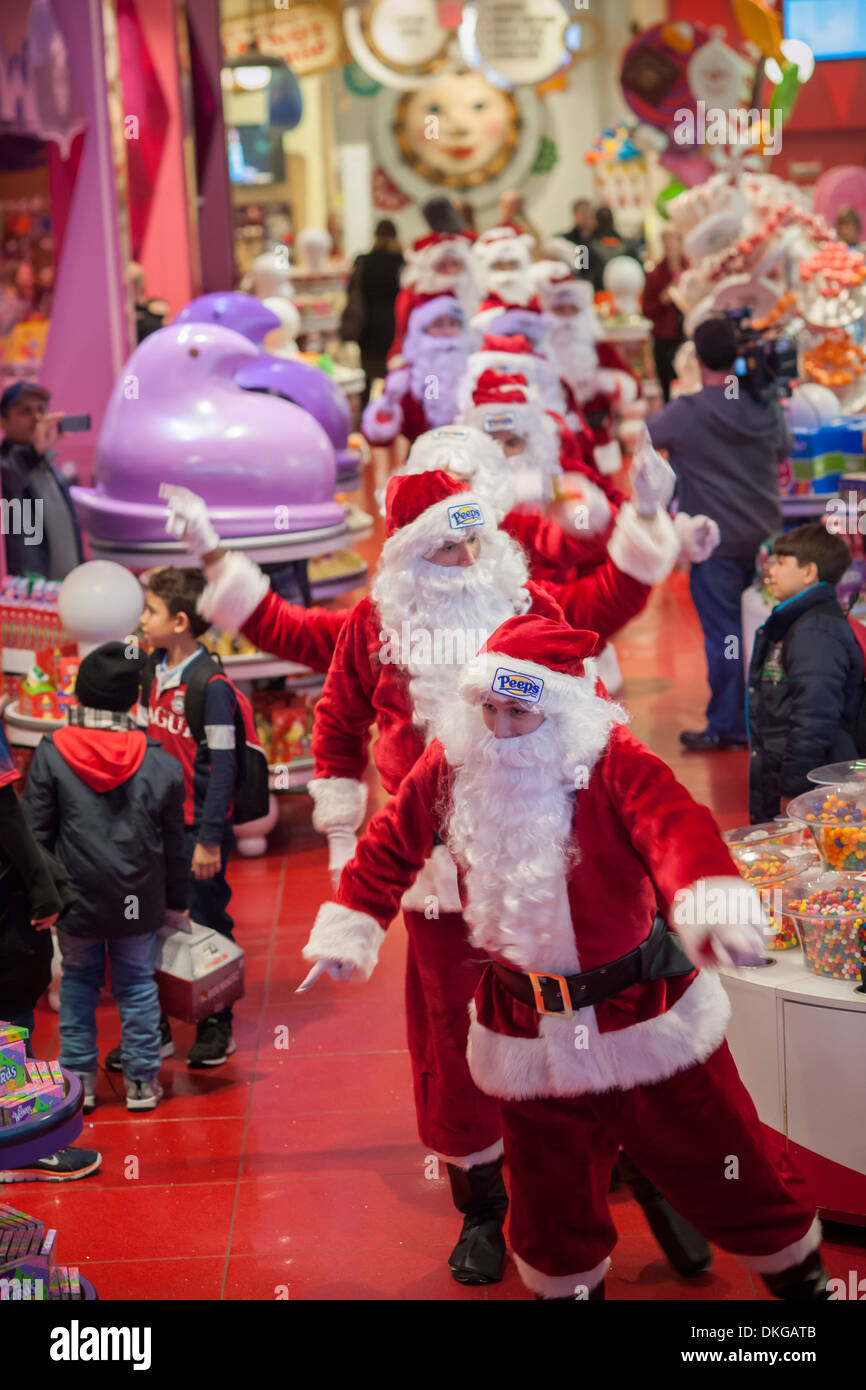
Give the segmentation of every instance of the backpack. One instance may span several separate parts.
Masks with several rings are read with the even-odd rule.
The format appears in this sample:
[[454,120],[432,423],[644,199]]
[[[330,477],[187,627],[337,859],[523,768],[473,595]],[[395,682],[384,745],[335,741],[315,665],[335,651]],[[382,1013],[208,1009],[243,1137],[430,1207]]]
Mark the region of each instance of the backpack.
[[[206,749],[205,714],[206,688],[212,679],[222,679],[232,686],[236,699],[235,720],[235,744],[237,772],[233,801],[233,821],[238,826],[265,817],[269,806],[269,782],[267,758],[256,733],[252,708],[249,700],[226,675],[220,658],[208,652],[207,659],[200,658],[191,664],[185,684],[184,713],[191,734],[200,748]],[[151,660],[142,672],[141,700],[143,705],[148,705],[155,669]]]

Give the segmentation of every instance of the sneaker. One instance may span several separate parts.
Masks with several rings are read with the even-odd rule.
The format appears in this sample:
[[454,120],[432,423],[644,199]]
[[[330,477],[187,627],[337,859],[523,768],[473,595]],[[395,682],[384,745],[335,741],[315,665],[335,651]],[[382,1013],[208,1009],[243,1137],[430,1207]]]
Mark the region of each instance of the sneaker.
[[34,1181],[61,1182],[74,1180],[88,1176],[98,1171],[103,1158],[99,1152],[69,1147],[17,1169],[0,1172],[0,1183],[29,1182]]
[[731,749],[746,749],[748,745],[748,738],[744,735],[719,735],[706,730],[700,732],[694,731],[685,731],[680,734],[680,741],[686,749],[693,751],[719,751]]
[[[164,1059],[174,1055],[175,1050],[169,1022],[165,1015],[161,1013],[160,1020],[160,1058]],[[120,1043],[106,1054],[105,1066],[108,1071],[121,1073],[123,1069]]]
[[198,1069],[222,1065],[237,1048],[233,1038],[231,1024],[215,1017],[211,1017],[198,1023],[196,1040],[187,1057],[187,1064],[190,1069]]
[[84,1113],[91,1113],[96,1105],[95,1087],[97,1075],[96,1071],[90,1072],[83,1072],[68,1067],[64,1069],[79,1077],[84,1095],[83,1108]]
[[142,1081],[124,1076],[126,1091],[126,1105],[128,1111],[147,1111],[154,1110],[157,1106],[164,1093],[161,1085],[158,1080]]

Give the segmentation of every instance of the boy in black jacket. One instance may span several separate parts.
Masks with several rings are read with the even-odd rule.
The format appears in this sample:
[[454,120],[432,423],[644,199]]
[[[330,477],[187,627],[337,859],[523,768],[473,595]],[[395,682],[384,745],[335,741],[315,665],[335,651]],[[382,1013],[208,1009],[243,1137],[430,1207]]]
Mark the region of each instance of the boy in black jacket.
[[63,962],[60,1002],[61,1065],[82,1077],[86,1110],[93,1109],[98,1059],[96,1009],[108,959],[113,993],[123,1023],[121,1047],[128,1111],[154,1110],[163,1092],[157,1078],[160,1065],[159,1001],[154,975],[158,929],[167,921],[178,925],[185,916],[188,870],[184,851],[183,778],[177,762],[136,726],[128,711],[137,703],[143,658],[132,645],[112,641],[92,651],[81,663],[75,688],[80,705],[69,710],[69,725],[43,737],[32,761],[23,807],[36,838],[63,861],[78,899],[64,915],[58,930]]
[[776,539],[770,563],[770,585],[777,602],[769,618],[756,634],[748,680],[747,713],[750,743],[749,806],[751,824],[766,821],[787,809],[789,800],[810,788],[806,773],[819,765],[856,758],[856,746],[848,730],[856,719],[863,693],[864,667],[859,645],[837,600],[835,586],[852,561],[847,543],[817,522],[795,528]]

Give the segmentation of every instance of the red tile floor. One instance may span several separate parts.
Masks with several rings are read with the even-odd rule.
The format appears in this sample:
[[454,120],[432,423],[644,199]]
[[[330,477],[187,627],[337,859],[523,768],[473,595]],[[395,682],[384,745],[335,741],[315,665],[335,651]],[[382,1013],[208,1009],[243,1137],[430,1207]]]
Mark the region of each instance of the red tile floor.
[[[311,828],[309,800],[299,795],[285,797],[266,859],[233,861],[231,875],[237,935],[247,954],[247,994],[236,1010],[237,1053],[215,1074],[189,1073],[183,1060],[194,1030],[175,1024],[176,1056],[163,1064],[164,1099],[156,1113],[128,1116],[117,1077],[100,1073],[97,1106],[79,1141],[104,1155],[100,1173],[74,1184],[0,1186],[0,1197],[57,1227],[62,1259],[82,1266],[103,1298],[138,1299],[500,1300],[528,1298],[511,1262],[502,1285],[467,1290],[451,1281],[445,1262],[459,1228],[444,1178],[434,1178],[416,1139],[402,1004],[404,934],[399,924],[389,933],[377,971],[368,985],[340,985],[325,977],[308,996],[293,994],[307,969],[299,954],[319,903],[330,892],[323,841]],[[705,691],[700,631],[681,574],[655,593],[648,609],[616,641],[635,732],[671,764],[696,797],[709,803],[725,828],[745,820],[746,754],[681,755],[676,735],[682,727],[701,727]],[[681,1281],[671,1272],[647,1229],[642,1213],[625,1189],[610,1199],[620,1237],[609,1282],[609,1298],[711,1300],[765,1297],[734,1258],[717,1251],[713,1270],[696,1281]],[[866,1265],[866,1238],[836,1227],[826,1247],[831,1275]],[[43,1004],[37,1014],[36,1055],[58,1055],[57,1017]],[[107,1001],[99,1009],[100,1044],[107,1051],[120,1037],[115,1009]]]

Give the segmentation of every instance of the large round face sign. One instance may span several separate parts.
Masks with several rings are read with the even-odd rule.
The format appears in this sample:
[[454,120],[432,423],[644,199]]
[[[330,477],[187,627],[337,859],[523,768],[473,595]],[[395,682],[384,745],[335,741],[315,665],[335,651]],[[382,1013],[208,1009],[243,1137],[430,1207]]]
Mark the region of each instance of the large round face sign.
[[394,137],[403,160],[428,182],[455,189],[470,189],[494,178],[505,169],[517,149],[520,131],[519,109],[510,94],[492,86],[478,73],[445,74],[433,79],[421,88],[405,95],[399,101],[393,123]]
[[481,62],[494,73],[512,84],[533,85],[547,79],[559,69],[569,55],[564,36],[571,20],[558,0],[478,0],[475,39]]
[[624,99],[642,122],[667,130],[672,129],[677,113],[684,110],[694,112],[696,99],[689,86],[688,71],[693,55],[711,39],[710,32],[701,25],[686,23],[673,23],[649,28],[641,32],[625,51],[620,79]]
[[448,35],[439,24],[436,0],[373,0],[372,4],[365,8],[361,17],[364,35],[375,56],[388,65],[400,71],[423,70],[440,55],[447,41]]

